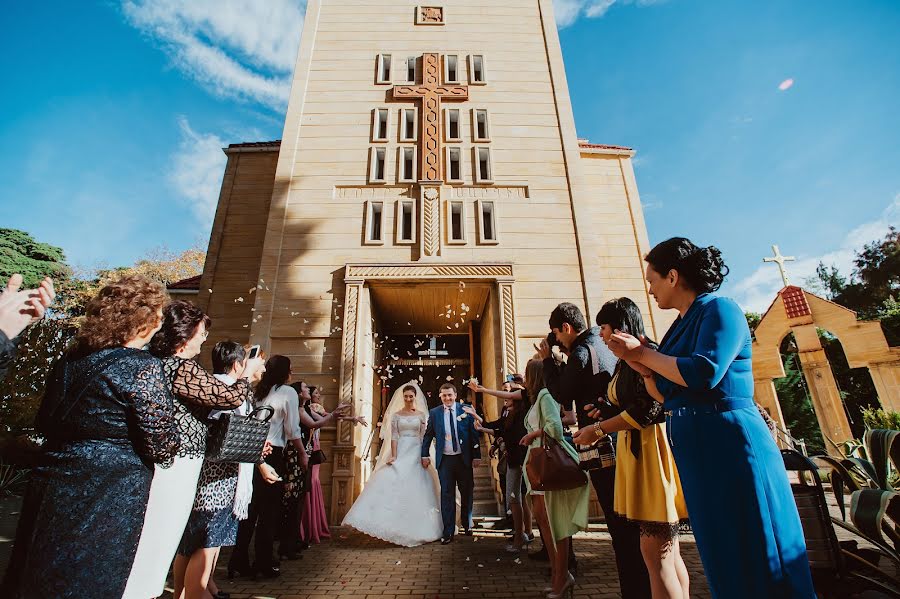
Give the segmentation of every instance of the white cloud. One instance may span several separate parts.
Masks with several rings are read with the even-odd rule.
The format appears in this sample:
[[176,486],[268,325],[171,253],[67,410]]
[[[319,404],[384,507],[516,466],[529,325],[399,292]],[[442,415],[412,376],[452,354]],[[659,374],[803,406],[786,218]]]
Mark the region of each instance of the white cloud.
[[553,0],[558,28],[564,28],[571,25],[582,16],[589,18],[602,18],[612,6],[617,3],[621,5],[635,5],[639,7],[644,7],[662,3],[668,0]]
[[171,171],[169,175],[169,181],[181,197],[189,203],[200,225],[207,229],[211,226],[217,205],[226,159],[222,149],[226,145],[221,138],[213,134],[205,134],[194,131],[185,117],[181,116],[178,121],[182,136],[178,149],[171,158]]
[[[820,256],[799,256],[796,262],[787,263],[786,268],[791,284],[803,285],[805,279],[814,276],[817,265],[821,262],[828,266],[835,266],[845,276],[849,276],[854,269],[853,260],[857,251],[865,245],[883,237],[891,226],[900,222],[900,192],[886,208],[878,219],[857,226],[846,235],[838,247]],[[767,309],[783,285],[779,271],[775,264],[765,264],[759,266],[753,273],[731,285],[729,291],[743,308],[748,311],[763,312]]]
[[305,0],[192,0],[122,0],[122,11],[130,23],[161,44],[173,61],[174,65],[217,95],[251,100],[277,110],[283,110],[289,94],[291,74],[294,64],[304,17]]

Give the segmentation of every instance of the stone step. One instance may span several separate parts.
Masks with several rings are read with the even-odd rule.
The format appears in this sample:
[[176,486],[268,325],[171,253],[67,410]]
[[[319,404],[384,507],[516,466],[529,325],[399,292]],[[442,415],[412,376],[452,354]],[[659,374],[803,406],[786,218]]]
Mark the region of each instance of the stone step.
[[475,499],[473,502],[473,516],[497,516],[498,509],[496,501],[492,498],[490,499]]

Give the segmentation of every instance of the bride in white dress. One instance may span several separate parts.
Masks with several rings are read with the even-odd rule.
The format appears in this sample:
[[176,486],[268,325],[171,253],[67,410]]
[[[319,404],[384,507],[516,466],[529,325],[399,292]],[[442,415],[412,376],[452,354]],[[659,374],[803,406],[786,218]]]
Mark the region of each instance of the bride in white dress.
[[401,546],[412,547],[440,539],[442,531],[438,477],[434,467],[423,468],[421,462],[421,447],[428,416],[427,404],[423,393],[415,382],[411,382],[396,391],[383,418],[381,431],[382,445],[375,469],[363,490],[343,520],[343,525],[350,526],[366,534]]

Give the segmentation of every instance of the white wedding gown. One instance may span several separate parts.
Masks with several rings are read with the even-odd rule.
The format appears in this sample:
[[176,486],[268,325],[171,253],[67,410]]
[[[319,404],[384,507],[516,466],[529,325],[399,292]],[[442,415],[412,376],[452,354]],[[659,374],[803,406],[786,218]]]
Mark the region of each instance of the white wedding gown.
[[433,465],[423,469],[420,458],[422,437],[424,433],[427,415],[421,413],[410,415],[393,414],[390,425],[391,437],[385,440],[388,444],[391,438],[398,442],[397,457],[393,465],[388,465],[381,459],[362,492],[345,517],[343,523],[371,536],[402,546],[413,547],[439,539],[442,533],[439,488],[436,470]]

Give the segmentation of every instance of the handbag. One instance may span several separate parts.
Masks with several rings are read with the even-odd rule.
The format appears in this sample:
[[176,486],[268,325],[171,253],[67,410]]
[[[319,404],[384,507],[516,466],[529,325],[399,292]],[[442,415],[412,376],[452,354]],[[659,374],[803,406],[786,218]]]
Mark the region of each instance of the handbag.
[[[275,412],[271,406],[260,406],[247,415],[240,415],[229,412],[220,414],[218,418],[212,421],[209,426],[206,456],[211,462],[226,462],[257,463],[260,459],[269,431],[269,420]],[[267,412],[265,416],[260,415]]]
[[541,447],[536,447],[531,450],[526,468],[528,480],[533,490],[544,491],[558,491],[574,489],[587,484],[587,477],[576,461],[567,453],[560,443],[545,433],[541,434]]
[[607,435],[593,444],[585,446],[577,446],[580,459],[579,465],[582,470],[587,471],[598,470],[616,466],[616,459],[615,446],[611,436]]
[[309,466],[318,465],[327,462],[327,457],[323,450],[319,449],[316,449],[311,451],[309,455],[308,462]]

